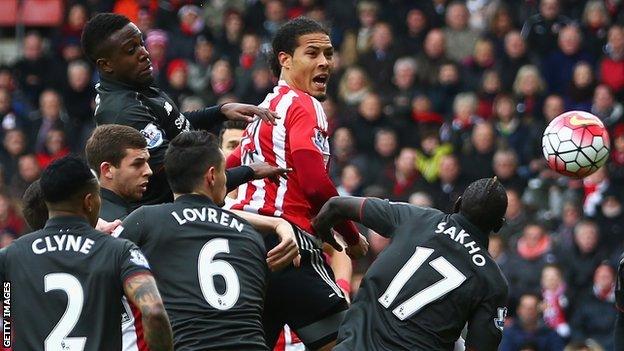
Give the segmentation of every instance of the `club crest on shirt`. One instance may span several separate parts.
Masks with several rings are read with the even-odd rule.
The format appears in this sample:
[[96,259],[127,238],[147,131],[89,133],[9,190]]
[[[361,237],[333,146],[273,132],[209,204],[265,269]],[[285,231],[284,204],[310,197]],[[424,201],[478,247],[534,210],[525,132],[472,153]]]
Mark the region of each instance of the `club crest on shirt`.
[[329,150],[329,142],[326,133],[319,129],[315,127],[314,132],[312,139],[313,144],[317,147],[322,154],[326,165],[328,164],[330,154]]
[[137,265],[142,266],[146,268],[150,268],[148,261],[139,249],[131,249],[130,252],[131,256],[130,260]]
[[160,146],[164,140],[163,133],[159,130],[157,126],[149,122],[140,132],[145,138],[147,143],[147,148],[149,149]]
[[167,115],[170,115],[173,109],[172,105],[169,102],[165,101],[164,106],[165,111],[166,109]]

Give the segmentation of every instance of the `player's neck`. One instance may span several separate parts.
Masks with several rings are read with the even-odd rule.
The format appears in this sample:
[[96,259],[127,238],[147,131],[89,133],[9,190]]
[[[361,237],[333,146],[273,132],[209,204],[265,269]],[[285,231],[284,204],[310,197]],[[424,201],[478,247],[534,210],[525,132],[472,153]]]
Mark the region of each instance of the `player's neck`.
[[176,199],[184,195],[197,195],[209,198],[211,200],[216,203],[218,202],[214,200],[214,196],[211,191],[203,190],[195,190],[195,191],[188,193],[174,193],[174,199]]
[[77,212],[75,210],[59,208],[55,208],[57,209],[49,209],[48,214],[49,219],[60,217],[68,217],[70,216],[75,217],[79,217],[83,218],[88,221],[88,220],[87,216],[83,213]]

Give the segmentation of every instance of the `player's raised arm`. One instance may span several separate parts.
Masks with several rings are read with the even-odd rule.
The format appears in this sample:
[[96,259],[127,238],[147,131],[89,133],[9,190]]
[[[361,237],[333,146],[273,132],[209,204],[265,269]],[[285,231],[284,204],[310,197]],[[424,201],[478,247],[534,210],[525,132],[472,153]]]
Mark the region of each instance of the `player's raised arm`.
[[126,279],[123,285],[125,294],[129,301],[141,311],[142,322],[145,339],[150,350],[159,351],[168,351],[173,350],[173,339],[172,332],[168,317],[154,279],[151,273],[147,272],[141,272]]
[[479,306],[468,322],[468,331],[465,344],[467,351],[497,351],[501,339],[507,310],[504,306],[507,299],[507,291],[505,290],[486,300]]
[[274,248],[267,253],[267,263],[271,270],[278,270],[287,266],[292,262],[297,268],[300,263],[299,249],[293,229],[291,224],[281,218],[264,216],[248,212],[236,210],[232,212],[246,220],[257,230],[264,235],[269,235],[276,234],[280,239],[280,243]]

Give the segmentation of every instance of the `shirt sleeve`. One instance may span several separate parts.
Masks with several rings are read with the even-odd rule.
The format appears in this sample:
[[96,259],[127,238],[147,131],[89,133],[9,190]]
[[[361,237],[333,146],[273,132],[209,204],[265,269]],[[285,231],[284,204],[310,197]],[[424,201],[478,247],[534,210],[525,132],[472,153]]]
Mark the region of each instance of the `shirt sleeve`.
[[300,103],[293,103],[288,113],[286,124],[288,139],[288,144],[292,153],[303,150],[311,150],[325,155],[324,151],[327,140],[327,134],[318,127],[318,117],[313,109],[307,109]]
[[141,207],[134,211],[125,218],[122,223],[112,234],[114,236],[119,238],[126,239],[135,244],[139,246],[143,246],[147,237],[144,232],[144,209]]
[[151,269],[147,260],[138,246],[131,242],[123,239],[122,252],[119,263],[120,269],[120,280],[122,284],[126,281],[125,280],[133,275],[140,273],[151,273]]
[[184,116],[188,119],[192,126],[197,129],[201,129],[210,131],[214,131],[218,127],[220,126],[222,122],[226,121],[225,115],[220,111],[220,105],[211,107],[196,111],[184,112]]
[[490,297],[485,299],[478,307],[468,322],[468,331],[466,341],[466,349],[472,349],[482,351],[496,351],[502,338],[502,333],[507,312],[507,308],[505,306],[507,298],[506,290],[497,293]]
[[393,234],[396,228],[406,220],[422,213],[424,209],[405,203],[393,202],[376,198],[366,198],[362,205],[360,212],[360,222],[372,230],[389,239]]
[[167,135],[166,130],[164,126],[160,126],[147,107],[140,104],[133,104],[122,109],[117,115],[115,119],[115,123],[132,127],[140,132],[145,137],[147,144],[147,148],[150,149],[161,146],[167,137],[172,138],[176,135]]

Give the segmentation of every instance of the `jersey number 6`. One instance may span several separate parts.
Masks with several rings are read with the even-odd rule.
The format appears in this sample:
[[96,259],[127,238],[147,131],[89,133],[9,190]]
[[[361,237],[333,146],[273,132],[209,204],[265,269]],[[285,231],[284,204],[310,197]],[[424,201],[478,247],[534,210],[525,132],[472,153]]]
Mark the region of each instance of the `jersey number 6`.
[[[392,312],[401,320],[405,320],[425,306],[458,287],[466,280],[466,277],[445,258],[440,256],[428,264],[445,278],[424,289],[396,307]],[[389,308],[403,287],[412,276],[433,253],[434,249],[418,246],[414,253],[393,279],[384,293],[378,300],[385,308]]]
[[87,337],[67,337],[71,332],[77,323],[81,314],[84,301],[84,293],[80,282],[72,275],[65,273],[52,273],[44,276],[44,288],[46,293],[55,290],[62,290],[67,296],[68,300],[65,312],[54,328],[46,338],[44,346],[46,351],[70,350],[83,351]]
[[[219,260],[213,259],[218,253],[230,253],[228,240],[224,239],[213,239],[206,243],[201,249],[198,260],[198,274],[201,290],[205,300],[213,307],[219,310],[227,310],[234,306],[238,300],[240,291],[239,279],[236,272],[230,263],[223,260]],[[221,295],[216,289],[214,283],[214,276],[222,276],[225,282],[225,292]]]

